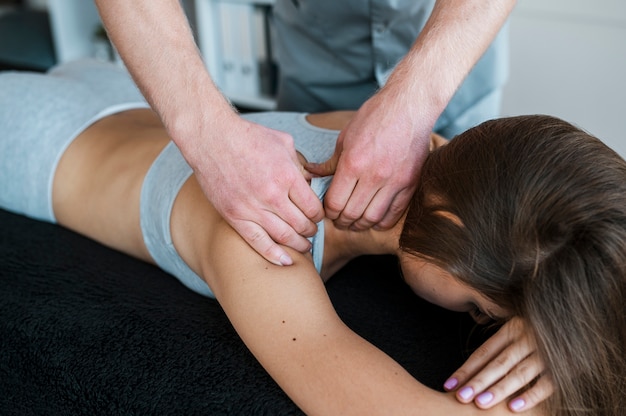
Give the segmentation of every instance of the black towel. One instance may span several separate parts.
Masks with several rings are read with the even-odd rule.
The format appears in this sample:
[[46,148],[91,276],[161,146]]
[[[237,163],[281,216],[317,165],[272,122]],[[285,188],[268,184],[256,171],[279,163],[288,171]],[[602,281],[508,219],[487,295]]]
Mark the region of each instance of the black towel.
[[[197,295],[157,268],[108,248],[59,226],[39,222],[0,210],[0,414],[5,415],[288,415],[301,413],[250,354],[235,332],[217,302]],[[426,385],[437,389],[487,334],[483,329],[477,330],[466,314],[453,313],[424,302],[415,296],[400,279],[396,260],[389,256],[371,256],[353,261],[330,280],[326,287],[341,318],[356,332],[386,352]]]

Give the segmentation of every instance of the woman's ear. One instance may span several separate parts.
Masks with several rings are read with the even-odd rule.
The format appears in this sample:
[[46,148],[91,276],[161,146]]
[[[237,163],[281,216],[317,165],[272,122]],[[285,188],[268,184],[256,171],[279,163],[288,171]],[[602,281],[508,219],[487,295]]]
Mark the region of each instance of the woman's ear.
[[431,132],[430,143],[430,147],[429,149],[431,152],[436,149],[448,143],[449,141],[442,136],[437,134],[433,132],[432,134]]

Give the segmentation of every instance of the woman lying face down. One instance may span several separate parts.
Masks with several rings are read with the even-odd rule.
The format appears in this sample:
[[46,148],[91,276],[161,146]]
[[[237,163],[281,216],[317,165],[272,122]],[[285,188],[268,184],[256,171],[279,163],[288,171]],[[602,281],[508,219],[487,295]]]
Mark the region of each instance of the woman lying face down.
[[[268,263],[246,244],[210,205],[154,113],[147,109],[99,112],[89,123],[77,123],[78,135],[55,150],[61,160],[47,173],[21,171],[29,157],[46,151],[43,140],[53,127],[49,124],[17,123],[24,131],[4,137],[0,156],[25,163],[1,163],[2,183],[10,178],[18,190],[35,180],[52,183],[50,201],[53,218],[40,215],[30,202],[22,205],[17,191],[0,195],[3,208],[59,223],[110,246],[162,267],[195,291],[216,297],[248,348],[297,405],[309,414],[497,414],[530,409],[526,414],[619,414],[624,406],[625,287],[623,238],[626,228],[626,167],[620,158],[594,138],[559,120],[541,115],[490,121],[465,133],[443,147],[439,138],[433,138],[434,150],[424,166],[419,187],[405,217],[392,230],[355,232],[337,229],[325,220],[313,242],[313,254],[291,252],[296,264],[285,268]],[[416,381],[394,361],[346,327],[336,315],[322,282],[356,255],[397,254],[405,280],[421,297],[450,309],[469,312],[480,322],[496,319],[505,325],[445,383],[455,394],[434,392]],[[307,126],[302,116],[274,113],[257,116],[271,128],[284,126],[308,158],[323,141],[299,141],[295,134],[336,135],[328,130],[350,114],[311,115]],[[32,76],[21,84],[0,77],[0,86],[12,91],[10,104],[0,103],[12,125],[31,111],[22,97],[39,80],[46,89],[53,74],[93,88],[88,70]],[[81,96],[64,88],[65,99],[84,105],[93,93]],[[327,184],[314,177],[311,182],[321,196]],[[33,137],[29,151],[14,151],[13,147],[25,146],[24,137]],[[66,119],[59,105],[56,119]],[[28,174],[28,182],[15,183]]]
[[[550,379],[555,391],[547,402],[548,414],[565,415],[589,414],[618,415],[626,409],[626,243],[626,165],[620,157],[592,136],[561,120],[545,116],[527,116],[490,121],[470,130],[430,155],[422,171],[421,184],[408,211],[400,241],[402,250],[435,265],[476,290],[511,316],[522,320],[537,346],[536,356],[548,365],[535,382],[538,386]],[[537,374],[521,372],[517,376],[532,380]]]

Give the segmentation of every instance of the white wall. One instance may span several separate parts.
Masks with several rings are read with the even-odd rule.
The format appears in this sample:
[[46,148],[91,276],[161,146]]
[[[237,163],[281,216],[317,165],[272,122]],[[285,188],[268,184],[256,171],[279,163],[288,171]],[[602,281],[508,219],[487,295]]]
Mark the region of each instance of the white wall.
[[504,94],[503,115],[544,113],[557,116],[573,123],[597,136],[626,158],[626,0],[519,0],[510,21],[511,49],[511,77]]
[[[47,8],[50,14],[51,30],[57,59],[60,63],[88,57],[95,57],[102,58],[97,53],[95,41],[95,34],[102,25],[94,0],[27,0],[28,5],[35,8]],[[181,0],[186,11],[193,17],[194,11],[192,0]]]
[[[504,92],[503,115],[544,113],[560,117],[576,124],[600,138],[626,158],[626,0],[520,0],[512,14],[510,24],[511,46],[511,76]],[[92,0],[29,0],[33,2],[49,3],[56,47],[61,61],[92,55],[92,40],[94,28],[100,22]],[[184,4],[193,4],[193,0],[185,0]]]
[[59,62],[65,62],[94,56],[94,37],[96,32],[101,25],[99,16],[94,2],[89,0],[47,0],[50,16],[51,27],[56,56]]

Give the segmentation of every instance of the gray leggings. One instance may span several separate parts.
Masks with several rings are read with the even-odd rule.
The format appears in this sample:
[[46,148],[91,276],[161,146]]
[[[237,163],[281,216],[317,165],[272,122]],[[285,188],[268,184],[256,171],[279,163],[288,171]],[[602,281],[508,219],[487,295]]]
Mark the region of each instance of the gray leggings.
[[23,72],[0,72],[0,127],[2,131],[0,138],[0,207],[18,213],[44,221],[56,222],[52,207],[52,187],[55,170],[62,155],[72,141],[91,124],[108,115],[133,108],[146,108],[147,104],[124,70],[114,65],[90,61],[81,61],[53,68],[48,75]]

